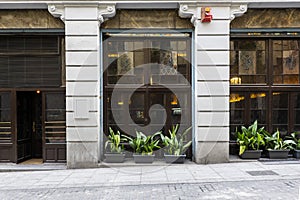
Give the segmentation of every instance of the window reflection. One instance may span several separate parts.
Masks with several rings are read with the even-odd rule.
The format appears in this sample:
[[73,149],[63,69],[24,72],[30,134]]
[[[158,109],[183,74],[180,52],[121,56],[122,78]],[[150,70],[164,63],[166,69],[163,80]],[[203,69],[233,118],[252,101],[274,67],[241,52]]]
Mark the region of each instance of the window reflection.
[[[231,59],[231,63],[230,70],[231,78],[236,77],[240,78],[239,84],[259,84],[266,83],[266,54],[265,41],[259,40],[232,40],[231,43],[231,53],[230,57]],[[237,82],[231,82],[231,84],[235,84]]]
[[[143,84],[150,83],[150,85],[161,84],[186,84],[185,80],[189,80],[190,60],[190,41],[191,39],[189,34],[166,34],[168,35],[161,34],[160,37],[151,38],[152,35],[144,36],[148,39],[143,40],[139,36],[139,34],[130,34],[125,37],[120,34],[113,34],[113,36],[106,39],[107,45],[104,54],[106,62],[105,63],[107,80],[107,84],[114,84],[118,83],[123,84]],[[118,81],[122,78],[122,82]],[[107,34],[111,36],[112,34]]]
[[273,48],[273,80],[274,84],[299,84],[299,48],[298,41],[296,40],[274,40],[273,43]]

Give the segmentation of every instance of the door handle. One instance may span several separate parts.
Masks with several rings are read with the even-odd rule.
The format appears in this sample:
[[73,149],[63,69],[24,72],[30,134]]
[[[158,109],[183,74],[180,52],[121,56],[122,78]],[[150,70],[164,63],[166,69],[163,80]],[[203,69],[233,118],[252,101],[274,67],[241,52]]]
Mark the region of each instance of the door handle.
[[33,121],[32,126],[32,132],[35,132],[36,131],[35,126],[35,121]]

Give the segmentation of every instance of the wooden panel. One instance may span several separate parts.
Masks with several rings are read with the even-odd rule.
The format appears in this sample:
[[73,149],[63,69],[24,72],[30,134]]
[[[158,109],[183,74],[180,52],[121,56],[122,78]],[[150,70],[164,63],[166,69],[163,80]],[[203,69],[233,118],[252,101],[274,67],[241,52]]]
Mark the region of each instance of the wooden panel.
[[60,162],[66,162],[66,148],[64,145],[62,148],[58,148],[57,151],[57,161]]
[[47,144],[46,143],[45,148],[44,162],[66,162],[66,144]]
[[0,162],[6,162],[13,161],[13,155],[12,144],[0,144]]

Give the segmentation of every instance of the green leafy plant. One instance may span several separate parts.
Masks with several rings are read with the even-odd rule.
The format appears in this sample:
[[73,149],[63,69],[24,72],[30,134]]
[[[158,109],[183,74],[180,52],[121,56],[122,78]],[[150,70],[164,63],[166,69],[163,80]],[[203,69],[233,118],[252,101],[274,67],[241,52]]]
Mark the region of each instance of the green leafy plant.
[[108,139],[105,144],[105,148],[106,150],[109,145],[109,151],[112,153],[121,153],[124,149],[124,145],[120,144],[123,142],[126,142],[127,140],[128,139],[123,136],[125,135],[121,135],[119,131],[116,132],[116,134],[110,126],[109,128],[109,134]]
[[300,139],[298,135],[300,134],[299,132],[293,132],[295,133],[291,133],[290,136],[286,136],[287,139],[290,140],[294,141],[295,144],[291,144],[293,148],[293,149],[298,150],[300,150]]
[[190,127],[183,132],[182,134],[177,134],[179,126],[178,123],[175,127],[174,125],[170,131],[169,129],[169,136],[165,136],[162,134],[161,133],[161,138],[162,142],[165,147],[165,152],[170,155],[174,155],[178,156],[184,154],[184,153],[189,146],[191,145],[192,141],[188,141],[187,143],[184,142],[184,138],[191,129],[193,127]]
[[284,140],[280,137],[280,133],[278,129],[276,129],[278,130],[274,133],[272,135],[266,132],[265,134],[266,146],[267,150],[280,150],[289,149],[293,149],[293,145],[294,147],[296,144],[293,140],[289,139],[288,140]]
[[241,155],[247,150],[258,150],[263,146],[265,145],[264,134],[266,132],[264,129],[264,127],[262,127],[258,129],[258,126],[257,119],[254,123],[247,128],[243,126],[241,126],[241,132],[237,131],[236,132],[237,137],[237,141],[239,145],[239,155]]
[[132,137],[124,136],[128,139],[129,143],[129,144],[133,149],[135,153],[145,155],[152,155],[154,150],[158,149],[160,148],[159,143],[160,142],[159,139],[155,139],[156,136],[161,134],[161,132],[158,132],[152,135],[147,136],[141,132],[140,131],[136,131],[136,137],[134,138],[130,138]]

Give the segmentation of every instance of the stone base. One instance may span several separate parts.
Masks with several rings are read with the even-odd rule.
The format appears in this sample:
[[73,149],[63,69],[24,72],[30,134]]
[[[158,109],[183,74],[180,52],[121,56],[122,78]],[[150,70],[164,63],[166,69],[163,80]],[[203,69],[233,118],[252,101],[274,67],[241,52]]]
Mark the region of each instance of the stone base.
[[229,162],[229,142],[198,142],[196,146],[195,158],[195,162],[199,164],[205,164],[224,163]]
[[96,142],[68,142],[67,145],[67,168],[72,168],[70,169],[79,168],[90,168],[97,167],[98,165],[98,143]]

